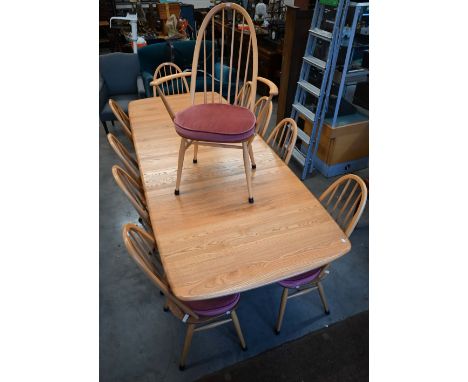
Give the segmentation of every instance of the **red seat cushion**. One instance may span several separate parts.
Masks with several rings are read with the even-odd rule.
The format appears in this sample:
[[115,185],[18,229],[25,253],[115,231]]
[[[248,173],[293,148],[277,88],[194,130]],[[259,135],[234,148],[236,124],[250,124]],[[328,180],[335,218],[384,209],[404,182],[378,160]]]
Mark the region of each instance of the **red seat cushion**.
[[204,104],[194,105],[182,111],[176,113],[174,121],[177,133],[184,138],[202,141],[215,142],[241,142],[249,139],[254,133],[256,120],[255,116],[249,109],[228,104],[212,103],[214,104]]
[[314,280],[320,273],[322,269],[323,268],[318,268],[313,270],[312,270],[296,276],[280,281],[279,284],[284,287],[289,288],[296,288],[306,284]]
[[232,309],[238,302],[240,298],[240,294],[239,293],[235,294],[206,300],[194,301],[183,301],[189,307],[196,313],[202,316],[215,316],[223,314]]

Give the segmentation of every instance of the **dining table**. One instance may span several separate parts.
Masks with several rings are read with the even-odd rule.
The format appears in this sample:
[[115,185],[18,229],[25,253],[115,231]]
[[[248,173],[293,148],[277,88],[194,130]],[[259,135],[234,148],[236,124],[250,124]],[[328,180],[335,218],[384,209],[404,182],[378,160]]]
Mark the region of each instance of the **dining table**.
[[[351,245],[347,237],[315,196],[260,136],[256,136],[252,144],[257,169],[252,170],[252,181],[255,204],[247,203],[247,193],[242,151],[208,146],[199,146],[197,164],[192,161],[193,148],[186,152],[179,195],[174,195],[180,139],[159,96],[133,101],[129,105],[129,115],[136,156],[139,166],[147,206],[157,246],[166,277],[172,291],[179,299],[187,301],[209,299],[249,290],[279,281],[328,264],[350,251]],[[192,104],[190,93],[167,96],[168,101],[175,112],[183,110]],[[203,93],[195,93],[195,103],[203,103]]]

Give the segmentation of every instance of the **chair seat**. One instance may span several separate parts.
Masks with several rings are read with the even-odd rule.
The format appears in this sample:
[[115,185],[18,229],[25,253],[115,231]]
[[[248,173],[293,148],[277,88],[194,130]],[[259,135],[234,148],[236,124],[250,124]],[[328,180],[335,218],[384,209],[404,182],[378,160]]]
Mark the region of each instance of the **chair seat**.
[[312,270],[279,282],[280,285],[287,288],[296,288],[306,284],[312,281],[316,278],[317,278],[320,273],[322,269],[323,268],[318,268],[313,270]]
[[194,105],[182,111],[176,113],[174,121],[176,131],[182,137],[195,140],[221,143],[242,142],[248,140],[254,133],[256,120],[255,116],[249,109],[228,104],[212,103],[214,104],[204,104]]
[[194,301],[184,301],[184,303],[192,309],[196,313],[202,316],[215,316],[223,314],[232,309],[238,302],[240,298],[240,293],[206,300]]
[[[138,100],[139,98],[137,94],[124,94],[122,95],[114,95],[110,97],[119,104],[123,111],[128,114],[128,103],[134,100]],[[100,119],[103,121],[108,121],[117,120],[113,113],[109,105],[109,102],[107,102],[100,113]]]

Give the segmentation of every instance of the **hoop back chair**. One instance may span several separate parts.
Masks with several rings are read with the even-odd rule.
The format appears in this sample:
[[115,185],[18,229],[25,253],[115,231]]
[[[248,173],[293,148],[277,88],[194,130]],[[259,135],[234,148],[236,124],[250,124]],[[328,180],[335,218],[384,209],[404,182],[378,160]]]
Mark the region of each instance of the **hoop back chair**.
[[117,102],[112,99],[109,99],[109,105],[114,115],[120,123],[122,127],[123,131],[127,137],[131,142],[133,145],[133,139],[131,130],[130,121],[128,116],[120,106]]
[[[254,137],[255,129],[255,117],[253,113],[257,83],[258,67],[258,55],[256,35],[254,25],[247,11],[239,5],[234,3],[221,3],[211,9],[205,17],[198,33],[192,64],[192,71],[171,75],[151,83],[157,90],[167,110],[174,122],[176,131],[181,137],[175,194],[179,195],[181,177],[185,153],[191,144],[194,143],[194,157],[193,162],[197,163],[198,145],[243,149],[244,166],[250,203],[254,203],[249,158],[249,148]],[[191,75],[190,88],[192,106],[175,114],[159,85],[173,79],[177,79]],[[219,74],[219,82],[215,72],[215,53],[211,54],[211,65],[208,64],[206,55],[207,37],[211,37],[211,41],[216,41],[215,28],[216,23],[221,28],[220,59],[221,67],[230,63],[225,78],[223,69]],[[249,107],[239,107],[237,100],[238,92],[246,82],[250,82],[250,93],[244,102]],[[197,76],[203,76],[203,103],[195,106],[195,96]],[[238,23],[248,25],[248,31],[242,30],[239,38],[235,39],[235,30]],[[232,26],[226,28],[227,19],[233,20]],[[212,74],[207,76],[207,66],[211,66]],[[227,97],[223,99],[223,93],[226,89],[223,83],[227,85]],[[230,46],[225,49],[225,38]]]
[[134,178],[118,165],[114,165],[112,168],[112,173],[115,181],[119,187],[126,196],[140,216],[139,220],[146,230],[152,233],[152,228],[147,207],[146,199],[144,195],[144,192],[140,184],[136,182]]
[[[347,236],[350,237],[365,208],[367,200],[367,188],[365,183],[360,177],[353,174],[348,174],[340,178],[330,185],[320,196],[319,200],[327,210]],[[280,332],[287,301],[290,298],[296,297],[317,289],[318,291],[326,314],[330,313],[329,307],[326,299],[323,287],[321,282],[329,273],[329,264],[291,278],[278,282],[283,288],[279,312],[275,328],[276,335]],[[289,289],[296,290],[291,294],[289,294]]]
[[140,268],[167,298],[167,307],[173,315],[187,325],[187,330],[183,348],[180,358],[179,367],[182,371],[185,367],[185,364],[192,338],[194,332],[212,328],[232,321],[239,339],[242,349],[246,351],[246,346],[236,311],[240,296],[239,294],[221,297],[208,300],[183,302],[174,296],[168,283],[164,275],[152,261],[152,249],[155,248],[155,241],[152,235],[144,231],[134,224],[128,224],[123,227],[122,235],[124,243],[129,254]]
[[[176,94],[189,93],[190,91],[186,78],[183,77],[178,79],[173,79],[160,85],[161,87],[161,91],[166,95],[172,95]],[[166,62],[159,65],[156,69],[153,78],[154,81],[164,77],[170,76],[174,74],[182,73],[181,68],[177,64],[170,62]],[[157,93],[156,86],[153,86],[153,96],[156,97]]]
[[270,134],[266,141],[287,165],[290,159],[296,142],[297,136],[297,124],[292,118],[286,118],[279,122]]
[[138,163],[136,160],[129,152],[115,135],[109,133],[107,136],[108,141],[114,151],[121,161],[125,168],[130,174],[137,183],[141,185],[141,180],[139,168]]

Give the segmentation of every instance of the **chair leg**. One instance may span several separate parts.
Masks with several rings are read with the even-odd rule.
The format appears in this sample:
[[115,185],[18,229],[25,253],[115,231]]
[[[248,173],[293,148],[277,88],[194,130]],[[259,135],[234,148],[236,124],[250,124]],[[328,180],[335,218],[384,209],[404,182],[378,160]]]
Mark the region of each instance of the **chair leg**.
[[197,163],[198,146],[198,145],[199,144],[195,142],[194,145],[194,152],[193,163]]
[[281,328],[284,315],[288,297],[288,290],[287,288],[283,288],[283,292],[282,294],[279,312],[275,329],[275,333],[279,335]]
[[101,119],[101,124],[103,125],[106,135],[109,134],[109,130],[108,130],[106,121],[102,121]]
[[115,124],[114,120],[111,120],[112,127],[113,126],[115,126]]
[[329,306],[328,305],[325,295],[323,287],[320,281],[319,283],[318,281],[317,285],[320,297],[324,308],[325,314],[330,314]]
[[183,349],[180,360],[179,367],[180,371],[185,369],[185,363],[186,359],[191,343],[195,327],[195,324],[189,324],[187,328],[186,336],[185,339]]
[[249,150],[249,154],[252,165],[251,164],[252,169],[256,169],[256,166],[253,150],[251,142],[248,146]]
[[243,335],[238,318],[236,313],[234,309],[232,312],[231,310],[231,317],[241,345],[242,350],[247,350],[247,348]]
[[179,152],[178,163],[177,178],[176,182],[175,195],[179,195],[179,190],[183,165],[186,148],[186,140],[185,138],[181,138],[181,142]]
[[249,154],[248,145],[247,141],[242,143],[243,153],[243,157],[246,176],[249,196],[249,203],[254,203],[254,200],[252,190],[251,170],[250,165]]

